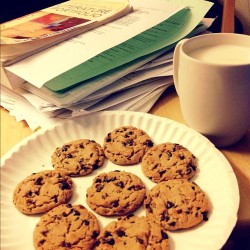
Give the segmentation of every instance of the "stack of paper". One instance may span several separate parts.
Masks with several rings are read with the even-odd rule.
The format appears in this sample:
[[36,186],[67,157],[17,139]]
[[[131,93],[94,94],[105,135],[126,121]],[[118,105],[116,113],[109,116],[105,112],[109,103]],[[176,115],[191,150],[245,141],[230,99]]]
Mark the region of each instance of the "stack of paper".
[[[2,69],[6,74],[8,83],[4,85],[12,89],[12,93],[20,96],[36,110],[47,117],[66,118],[102,110],[130,110],[147,112],[167,87],[173,84],[172,71],[173,49],[176,43],[183,38],[193,36],[209,27],[212,21],[203,18],[213,3],[200,0],[157,0],[153,1],[147,0],[129,0],[133,8],[133,12],[115,21],[61,43]],[[4,87],[1,91],[6,93],[6,100],[1,105],[8,108],[6,103],[10,103],[11,95]]]

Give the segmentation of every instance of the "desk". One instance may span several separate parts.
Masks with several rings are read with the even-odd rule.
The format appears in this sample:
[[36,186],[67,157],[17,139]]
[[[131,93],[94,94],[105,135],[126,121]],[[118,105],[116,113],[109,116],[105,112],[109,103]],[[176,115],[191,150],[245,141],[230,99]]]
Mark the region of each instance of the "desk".
[[[246,135],[238,144],[219,150],[223,153],[230,163],[235,172],[239,184],[240,194],[240,206],[238,214],[238,221],[235,229],[233,233],[233,237],[243,237],[250,233],[250,129]],[[9,116],[8,112],[1,107],[1,156],[5,154],[9,150],[16,144],[24,138],[33,133],[33,132],[24,121],[20,122],[16,122],[14,117]],[[152,108],[149,113],[159,116],[168,118],[177,121],[181,123],[185,123],[181,113],[179,99],[173,87],[169,87],[163,94]]]

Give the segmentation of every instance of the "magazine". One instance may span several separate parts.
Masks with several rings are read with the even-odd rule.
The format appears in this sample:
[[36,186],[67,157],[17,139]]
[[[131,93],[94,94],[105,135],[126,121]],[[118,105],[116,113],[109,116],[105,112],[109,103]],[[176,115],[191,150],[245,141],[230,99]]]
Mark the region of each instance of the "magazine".
[[129,4],[128,0],[71,0],[53,6],[24,16],[5,23],[1,24],[1,62],[4,66],[9,65],[15,62],[31,55],[60,42],[114,20],[127,14],[133,10],[132,6]]

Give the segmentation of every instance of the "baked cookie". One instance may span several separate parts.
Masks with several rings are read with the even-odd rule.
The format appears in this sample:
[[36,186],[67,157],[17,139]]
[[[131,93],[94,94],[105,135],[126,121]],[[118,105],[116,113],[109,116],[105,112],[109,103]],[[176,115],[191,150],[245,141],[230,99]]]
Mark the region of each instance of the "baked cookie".
[[70,177],[63,173],[53,170],[46,170],[31,175],[27,177],[17,185],[14,191],[13,198],[13,202],[17,209],[21,212],[25,214],[33,214],[44,213],[57,206],[64,203],[67,203],[71,197],[73,192],[73,183]]
[[102,147],[98,143],[93,140],[85,139],[82,139],[73,141],[67,143],[60,147],[56,148],[56,149],[52,156],[52,166],[57,170],[68,172],[67,173],[72,176],[84,176],[90,174],[94,170],[102,166],[105,158],[104,153]]
[[163,144],[156,145],[147,151],[145,155],[142,160],[142,164],[141,165],[143,173],[151,180],[156,183],[163,181],[174,179],[189,179],[196,174],[197,166],[197,160],[195,156],[186,148],[179,144],[173,143],[161,143]]
[[80,205],[63,204],[51,210],[47,213],[42,216],[36,226],[33,233],[33,244],[36,250],[66,250],[70,249],[81,250],[81,249],[88,250],[92,249],[94,243],[100,231],[99,223],[97,219],[94,214],[87,210],[84,206]]
[[138,208],[142,203],[146,193],[145,185],[139,177],[131,173],[123,171],[112,171],[107,173],[103,173],[97,176],[93,181],[92,185],[87,189],[86,198],[87,203],[92,210],[101,215],[107,216],[116,215],[125,215],[132,212]]
[[123,126],[118,128],[107,134],[104,140],[104,152],[106,157],[112,162],[118,165],[130,165],[139,163],[147,150],[153,146],[153,142],[147,133],[141,129],[131,126]]
[[143,250],[141,249],[150,250],[169,250],[169,243],[168,234],[151,222],[149,223],[145,217],[139,217],[131,214],[125,217],[118,218],[118,220],[110,223],[105,227],[101,231],[99,235],[95,244],[95,250],[105,250],[114,249],[119,250],[124,249]]
[[165,230],[174,230],[181,229],[190,228],[204,221],[208,220],[208,214],[210,210],[210,204],[208,199],[206,195],[202,189],[195,183],[184,179],[179,179],[177,180],[172,180],[161,182],[155,186],[147,193],[147,197],[144,201],[144,206],[146,210],[146,215],[149,220],[152,219],[161,224]]

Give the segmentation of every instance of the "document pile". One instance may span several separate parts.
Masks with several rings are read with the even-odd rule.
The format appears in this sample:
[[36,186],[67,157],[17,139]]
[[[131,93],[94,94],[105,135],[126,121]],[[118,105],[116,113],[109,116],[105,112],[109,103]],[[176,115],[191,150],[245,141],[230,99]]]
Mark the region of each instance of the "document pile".
[[147,112],[167,87],[173,84],[173,60],[173,50],[176,43],[183,38],[194,36],[207,29],[211,24],[212,20],[203,18],[213,3],[201,0],[130,0],[133,11],[114,21],[74,37],[8,66],[1,67],[1,78],[2,92],[6,94],[2,101],[2,106],[10,110],[10,91],[5,88],[11,89],[12,93],[21,96],[38,111],[48,117],[67,118],[103,110],[127,110]]

